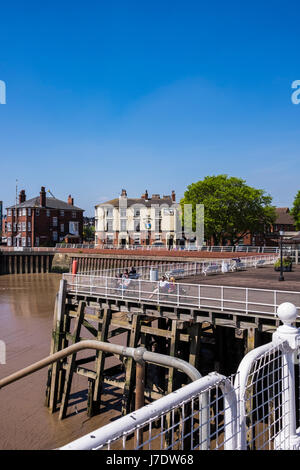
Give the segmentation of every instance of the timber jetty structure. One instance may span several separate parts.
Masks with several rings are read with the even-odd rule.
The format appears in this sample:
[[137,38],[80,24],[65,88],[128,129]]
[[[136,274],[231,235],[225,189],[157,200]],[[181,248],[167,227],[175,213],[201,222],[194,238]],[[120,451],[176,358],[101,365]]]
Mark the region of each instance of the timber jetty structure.
[[[276,314],[278,305],[284,302],[292,302],[300,309],[300,292],[221,285],[217,280],[212,284],[206,283],[202,272],[209,266],[216,266],[218,262],[177,260],[167,264],[165,259],[149,258],[149,263],[137,263],[138,259],[128,258],[127,262],[121,255],[110,255],[121,260],[121,265],[114,264],[109,269],[105,263],[102,269],[97,269],[97,264],[90,263],[86,271],[64,273],[56,301],[51,348],[51,355],[80,341],[95,340],[120,344],[132,348],[142,347],[150,351],[181,359],[189,363],[204,375],[213,370],[228,375],[234,372],[237,366],[246,353],[270,340],[270,336],[280,324]],[[131,358],[117,357],[117,363],[110,363],[113,353],[99,351],[89,356],[73,354],[66,359],[59,361],[49,368],[46,396],[46,404],[52,412],[59,410],[60,419],[66,418],[71,391],[73,377],[77,375],[86,376],[88,387],[87,414],[92,416],[101,412],[102,398],[108,387],[121,389],[122,401],[122,414],[127,414],[134,409],[136,389],[136,362]],[[187,378],[173,367],[159,367],[147,363],[144,386],[146,399],[150,402],[176,390],[186,383]],[[242,276],[242,270],[256,270],[261,263],[272,265],[275,258],[251,256],[240,264],[241,272],[234,272],[238,281]],[[172,289],[165,290],[156,278],[162,273],[177,278]],[[126,282],[117,276],[121,267],[126,270],[135,265],[135,274]],[[77,253],[70,257],[78,263],[82,255]],[[229,256],[226,270],[230,268]],[[224,258],[219,266],[224,268]]]

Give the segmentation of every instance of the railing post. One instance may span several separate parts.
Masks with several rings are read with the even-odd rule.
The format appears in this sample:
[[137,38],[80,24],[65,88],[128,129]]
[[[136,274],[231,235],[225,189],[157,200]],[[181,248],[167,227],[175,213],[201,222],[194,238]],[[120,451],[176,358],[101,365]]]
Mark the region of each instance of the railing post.
[[295,448],[299,448],[300,442],[300,438],[296,433],[296,414],[295,391],[296,386],[295,381],[295,353],[299,350],[300,331],[294,324],[297,317],[297,309],[292,303],[286,302],[278,307],[277,313],[283,325],[279,326],[277,330],[273,335],[273,339],[287,342],[289,347],[283,351],[283,366],[282,370],[283,384],[281,392],[282,396],[282,427],[275,441],[275,449],[276,447],[276,441],[280,449],[291,450]]
[[225,287],[221,286],[221,308],[222,312],[224,308],[224,288]]

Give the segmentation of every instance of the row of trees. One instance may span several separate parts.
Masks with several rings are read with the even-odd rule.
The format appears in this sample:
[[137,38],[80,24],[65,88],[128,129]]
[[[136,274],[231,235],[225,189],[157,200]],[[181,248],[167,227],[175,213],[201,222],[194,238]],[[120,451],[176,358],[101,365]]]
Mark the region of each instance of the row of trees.
[[[275,222],[276,216],[275,208],[272,204],[272,197],[263,190],[254,188],[246,184],[245,180],[235,177],[228,177],[228,175],[221,174],[216,176],[208,176],[201,180],[188,186],[180,203],[184,212],[184,204],[190,204],[195,208],[197,204],[204,204],[204,225],[205,237],[207,241],[212,240],[215,245],[221,245],[228,241],[233,245],[242,240],[247,234],[258,232],[263,233]],[[299,194],[299,209],[298,213],[300,216],[300,191]],[[195,225],[195,215],[193,215],[193,221]]]

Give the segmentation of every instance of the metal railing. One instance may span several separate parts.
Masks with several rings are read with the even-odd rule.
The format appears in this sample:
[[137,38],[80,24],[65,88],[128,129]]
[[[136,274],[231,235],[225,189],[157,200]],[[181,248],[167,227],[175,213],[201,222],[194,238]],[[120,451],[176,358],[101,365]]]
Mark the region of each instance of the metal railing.
[[[164,275],[169,278],[173,276],[177,279],[192,276],[204,274],[205,275],[210,273],[210,268],[214,273],[231,272],[241,269],[247,269],[253,267],[272,265],[278,259],[278,255],[260,255],[262,256],[246,257],[241,257],[238,262],[237,259],[215,259],[211,261],[185,262],[181,262],[163,263],[155,265],[136,266],[131,266],[116,268],[80,271],[80,274],[98,276],[117,277],[126,271],[130,271],[132,267],[135,269],[136,278],[146,279],[150,279],[151,271],[156,270],[159,278]],[[132,277],[134,280],[135,276],[133,273]]]
[[293,325],[297,317],[297,309],[292,303],[283,303],[278,309],[278,315],[284,325],[280,326],[273,335],[273,341],[254,350],[247,354],[241,362],[238,370],[239,386],[238,398],[239,408],[239,440],[238,445],[240,449],[262,450],[295,449],[300,449],[299,394],[299,375],[300,330]]
[[10,252],[22,252],[26,253],[43,252],[55,252],[58,250],[54,247],[19,247],[13,246],[9,247],[5,246],[1,245],[3,246],[0,246],[0,253],[1,251]]
[[229,450],[300,450],[300,438],[299,405],[300,401],[299,374],[300,330],[293,325],[297,317],[297,309],[292,303],[283,303],[278,309],[278,316],[283,323],[274,334],[271,342],[249,352],[241,362],[235,377],[227,378],[214,372],[136,411],[61,447],[62,450],[138,449],[165,450],[207,450],[214,449]]
[[65,244],[60,243],[56,244],[56,248],[88,249],[127,250],[132,251],[140,250],[145,251],[153,250],[164,251],[168,250],[171,251],[192,251],[215,252],[232,252],[230,253],[238,252],[253,253],[251,252],[260,253],[279,253],[279,247],[257,246],[246,245],[224,246],[210,246],[206,245],[202,246],[198,246],[193,244],[189,244],[182,246],[178,245],[174,245],[170,247],[166,244],[160,246],[156,245],[133,245],[129,244],[125,245],[103,244]]
[[61,448],[63,450],[133,449],[148,450],[181,450],[185,449],[198,450],[221,449],[235,449],[237,445],[237,408],[235,391],[229,379],[215,372],[189,384],[178,390],[91,433]]
[[160,281],[111,278],[103,276],[84,275],[80,274],[75,275],[67,273],[62,276],[67,282],[67,291],[73,293],[113,299],[143,302],[181,307],[188,307],[202,309],[219,310],[223,312],[240,312],[246,314],[257,314],[276,315],[277,307],[284,302],[293,302],[299,311],[300,307],[300,292],[249,288],[214,285],[180,283],[168,284],[169,287],[162,287]]

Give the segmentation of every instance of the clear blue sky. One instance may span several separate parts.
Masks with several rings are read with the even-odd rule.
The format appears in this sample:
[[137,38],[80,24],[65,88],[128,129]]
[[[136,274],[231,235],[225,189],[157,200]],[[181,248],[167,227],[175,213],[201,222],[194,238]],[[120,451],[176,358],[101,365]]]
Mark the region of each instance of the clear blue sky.
[[16,177],[29,198],[37,195],[42,184],[57,197],[65,200],[70,192],[78,205],[86,210],[86,215],[93,215],[94,204],[118,195],[123,187],[132,198],[147,190],[151,193],[169,194],[173,188],[180,198],[189,184],[209,175],[222,173],[245,178],[248,184],[264,189],[273,196],[275,205],[291,205],[296,192],[300,189],[300,106],[291,103],[291,83],[300,78],[300,7],[297,1],[169,1],[65,1],[39,2],[29,1],[2,2],[0,14],[0,78],[7,84],[7,105],[0,105],[0,145],[1,167],[0,199],[7,205],[14,203]]

